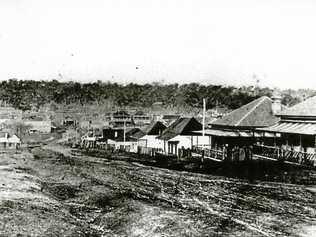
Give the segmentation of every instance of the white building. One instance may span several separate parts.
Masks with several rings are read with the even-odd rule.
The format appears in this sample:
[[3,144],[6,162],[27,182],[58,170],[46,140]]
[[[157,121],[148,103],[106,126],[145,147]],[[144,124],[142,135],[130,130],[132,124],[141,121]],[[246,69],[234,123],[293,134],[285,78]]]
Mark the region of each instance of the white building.
[[144,131],[145,135],[140,138],[138,146],[140,147],[147,148],[163,149],[164,147],[164,142],[160,139],[158,139],[158,136],[162,135],[162,133],[166,128],[166,127],[162,122],[158,121],[156,121],[149,125]]
[[194,131],[201,130],[203,125],[194,118],[186,118],[182,117],[177,120],[173,123],[163,132],[161,136],[157,138],[163,142],[163,153],[170,155],[178,155],[178,149],[191,149],[195,146],[199,145],[199,139],[202,140],[198,137],[203,137],[194,134]]
[[19,148],[21,144],[21,140],[15,134],[11,135],[7,132],[0,132],[0,149],[17,149]]

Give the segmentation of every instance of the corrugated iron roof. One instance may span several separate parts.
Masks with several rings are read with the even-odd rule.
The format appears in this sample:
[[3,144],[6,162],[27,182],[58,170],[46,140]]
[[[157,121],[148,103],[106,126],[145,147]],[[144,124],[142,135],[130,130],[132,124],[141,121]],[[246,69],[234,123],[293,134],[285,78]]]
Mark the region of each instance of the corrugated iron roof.
[[155,121],[153,122],[145,128],[144,133],[147,135],[160,135],[159,133],[165,130],[166,128],[166,127],[162,122],[158,121]]
[[146,134],[141,130],[138,131],[130,135],[130,137],[137,139],[138,139],[144,136]]
[[[136,141],[141,137],[145,135],[145,134],[141,129],[137,128],[133,128],[126,131],[125,132],[125,140],[128,141]],[[119,141],[124,141],[124,132],[120,134],[119,135],[117,138],[112,139],[112,140]]]
[[212,126],[231,127],[263,127],[270,126],[278,122],[280,119],[273,115],[272,108],[272,101],[269,97],[263,96],[235,110],[221,118],[216,120],[212,122]]
[[[211,136],[228,137],[260,137],[262,136],[259,132],[245,131],[224,130],[218,129],[206,129],[205,131],[205,135],[207,136]],[[195,131],[193,132],[199,135],[202,135],[202,130],[198,130],[200,131]]]
[[202,129],[202,124],[198,122],[195,118],[187,118],[183,117],[178,119],[173,123],[164,131],[160,137],[157,138],[164,140],[168,140],[178,135],[190,135],[192,131]]
[[272,126],[264,128],[260,128],[256,130],[263,131],[265,131],[279,133],[289,133],[293,134],[312,135],[316,135],[316,123],[307,123],[303,122],[299,123],[295,122],[280,122]]
[[311,116],[312,117],[316,116],[316,96],[312,97],[311,97],[304,101],[291,107],[286,109],[279,114],[282,116],[290,116],[307,117]]

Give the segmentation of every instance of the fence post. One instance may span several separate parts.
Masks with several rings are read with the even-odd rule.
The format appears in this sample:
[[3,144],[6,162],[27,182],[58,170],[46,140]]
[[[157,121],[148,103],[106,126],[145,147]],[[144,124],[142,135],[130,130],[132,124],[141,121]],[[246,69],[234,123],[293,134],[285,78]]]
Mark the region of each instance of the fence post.
[[202,150],[201,163],[204,163],[204,156],[205,152],[206,151]]
[[250,145],[249,148],[249,158],[252,162],[253,158],[253,146]]

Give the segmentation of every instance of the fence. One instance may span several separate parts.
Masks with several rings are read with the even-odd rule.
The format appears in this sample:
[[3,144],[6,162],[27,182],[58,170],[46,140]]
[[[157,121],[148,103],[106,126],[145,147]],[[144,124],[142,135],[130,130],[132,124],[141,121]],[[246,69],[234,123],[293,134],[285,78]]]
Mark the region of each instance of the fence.
[[223,150],[212,149],[206,148],[193,147],[192,152],[202,156],[202,157],[206,159],[209,158],[218,160],[222,161],[226,159],[227,157],[227,153]]
[[138,146],[137,153],[139,154],[152,156],[156,156],[157,153],[161,153],[162,151],[163,150],[158,148],[154,148],[146,147]]
[[[310,153],[298,151],[290,150],[283,149],[279,147],[260,145],[253,145],[253,146],[229,148],[224,147],[223,149],[212,149],[208,148],[194,147],[191,149],[178,149],[177,156],[173,154],[168,154],[164,153],[162,149],[138,146],[137,153],[143,155],[147,155],[153,157],[162,155],[168,157],[189,158],[197,155],[203,159],[209,159],[217,161],[239,161],[255,159],[263,159],[277,161],[299,165],[314,167],[316,166],[316,153]],[[120,147],[120,149],[116,149],[114,145],[103,143],[88,143],[86,148],[92,148],[92,147],[113,152],[120,151],[131,152],[128,146]]]

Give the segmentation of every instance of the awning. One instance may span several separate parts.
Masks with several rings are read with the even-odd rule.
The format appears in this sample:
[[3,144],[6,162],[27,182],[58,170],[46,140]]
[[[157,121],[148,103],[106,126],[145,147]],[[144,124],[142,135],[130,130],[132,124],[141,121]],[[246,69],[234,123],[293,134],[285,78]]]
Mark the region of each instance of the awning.
[[[239,137],[239,133],[234,131],[229,131],[213,129],[206,129],[204,133],[204,134],[210,136],[208,135],[214,136],[231,137]],[[203,133],[203,131],[201,130],[197,131],[194,132],[198,134],[196,135],[202,135]]]
[[[263,132],[242,131],[227,130],[211,129],[206,129],[205,131],[205,135],[210,136],[230,137],[263,137]],[[267,137],[274,137],[274,134],[268,133],[264,133],[264,136]],[[201,130],[193,132],[197,135],[202,135],[203,131]]]
[[190,142],[191,142],[191,137],[187,135],[179,135],[181,136],[176,136],[168,140],[168,142],[180,142],[182,140],[186,140]]
[[316,135],[316,123],[290,122],[280,122],[272,126],[264,128],[259,128],[256,130],[261,131],[271,132],[280,133],[289,133],[293,134],[312,135]]

